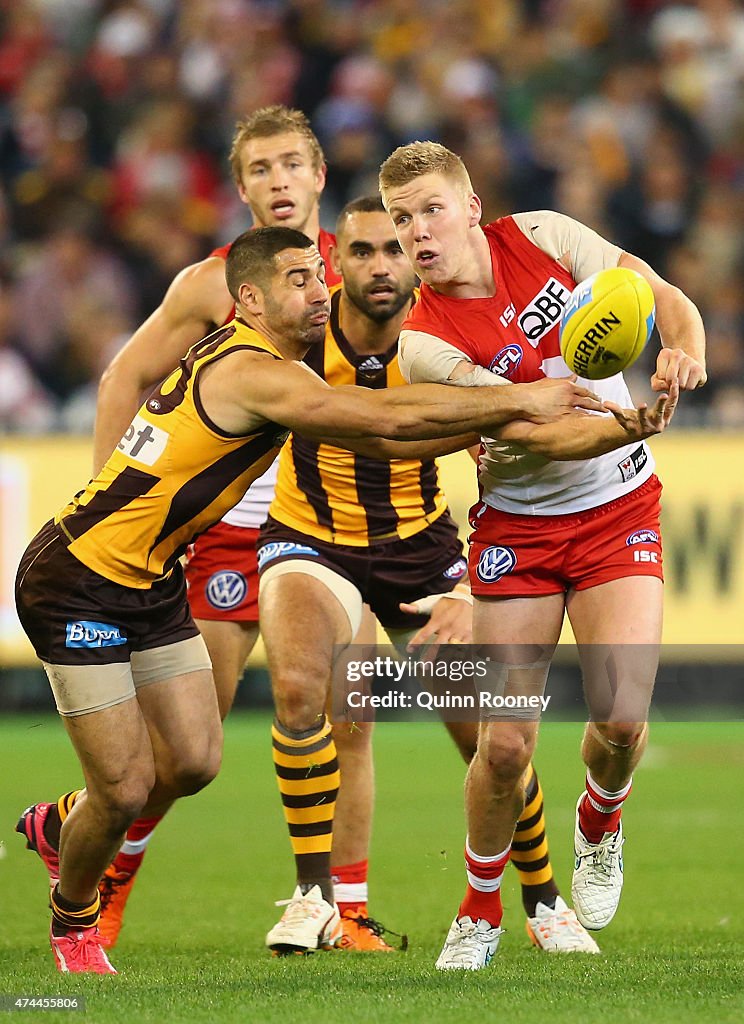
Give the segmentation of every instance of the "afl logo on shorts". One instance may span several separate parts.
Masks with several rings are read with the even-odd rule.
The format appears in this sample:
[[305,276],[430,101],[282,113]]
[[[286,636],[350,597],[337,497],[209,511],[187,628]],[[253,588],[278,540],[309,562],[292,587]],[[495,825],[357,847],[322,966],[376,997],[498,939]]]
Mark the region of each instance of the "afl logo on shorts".
[[626,545],[629,546],[637,544],[659,544],[659,536],[653,529],[641,529],[630,535],[626,540]]
[[510,547],[492,546],[483,550],[479,559],[476,571],[478,577],[482,582],[489,583],[497,580],[513,570],[517,563],[515,552]]
[[242,573],[229,570],[223,570],[212,575],[206,586],[206,598],[213,607],[224,610],[236,607],[244,600],[248,589],[246,580]]
[[467,563],[464,558],[460,558],[444,571],[443,576],[448,579],[460,579],[465,573],[467,569]]

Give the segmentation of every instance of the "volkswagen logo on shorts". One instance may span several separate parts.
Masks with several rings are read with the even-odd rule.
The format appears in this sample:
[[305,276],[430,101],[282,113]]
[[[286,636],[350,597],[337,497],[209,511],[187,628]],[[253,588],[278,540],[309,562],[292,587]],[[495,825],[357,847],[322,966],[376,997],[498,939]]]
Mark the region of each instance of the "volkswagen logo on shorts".
[[211,575],[206,587],[206,595],[209,602],[213,607],[224,610],[230,609],[239,605],[245,597],[248,589],[246,580],[242,573],[230,570],[223,570]]
[[517,562],[515,552],[510,547],[500,546],[490,546],[481,552],[476,571],[478,578],[483,582],[488,583],[493,582],[513,570]]

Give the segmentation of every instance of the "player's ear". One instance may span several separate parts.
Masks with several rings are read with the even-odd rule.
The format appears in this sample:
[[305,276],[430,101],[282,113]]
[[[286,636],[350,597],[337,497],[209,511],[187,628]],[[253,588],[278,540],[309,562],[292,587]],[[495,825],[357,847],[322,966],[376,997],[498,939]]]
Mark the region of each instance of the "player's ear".
[[329,246],[328,253],[328,262],[336,275],[341,276],[341,264],[338,246],[334,243]]
[[319,196],[326,184],[327,168],[326,164],[322,162],[316,173],[316,189]]
[[468,204],[469,226],[474,227],[480,223],[482,214],[482,206],[480,198],[476,194],[471,193],[468,198]]
[[245,281],[240,286],[238,294],[240,304],[246,311],[259,316],[264,310],[264,298],[263,293],[259,286],[253,282]]

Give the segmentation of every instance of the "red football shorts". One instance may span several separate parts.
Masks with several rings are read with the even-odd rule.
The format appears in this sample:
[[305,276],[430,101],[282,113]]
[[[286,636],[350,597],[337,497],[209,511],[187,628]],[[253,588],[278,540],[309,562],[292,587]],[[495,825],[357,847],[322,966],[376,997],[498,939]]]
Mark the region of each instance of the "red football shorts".
[[239,527],[219,522],[203,534],[189,547],[185,567],[188,600],[194,619],[247,622],[258,622],[258,576],[256,552],[257,529]]
[[644,575],[663,579],[662,547],[659,521],[661,484],[654,474],[634,491],[614,501],[579,513],[545,516],[521,515],[498,511],[480,502],[470,510],[470,523],[473,528],[469,556],[469,572],[473,594],[495,597],[531,597],[587,589],[622,577]]

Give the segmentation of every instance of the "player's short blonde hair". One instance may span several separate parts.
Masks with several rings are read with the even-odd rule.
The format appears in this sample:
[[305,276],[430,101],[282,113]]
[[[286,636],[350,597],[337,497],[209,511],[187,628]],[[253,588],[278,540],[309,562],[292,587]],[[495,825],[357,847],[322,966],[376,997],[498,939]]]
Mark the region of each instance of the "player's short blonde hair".
[[245,143],[256,138],[267,138],[286,133],[294,133],[307,140],[314,170],[319,170],[325,162],[323,151],[317,138],[313,132],[305,115],[302,111],[279,105],[273,105],[258,109],[247,118],[236,123],[229,157],[232,173],[236,183],[240,184],[242,171],[241,154]]
[[439,143],[428,141],[416,141],[396,149],[382,164],[379,173],[379,188],[384,202],[387,207],[386,193],[389,189],[406,185],[417,178],[429,174],[440,174],[448,178],[467,196],[473,191],[469,175],[461,158],[456,154]]

